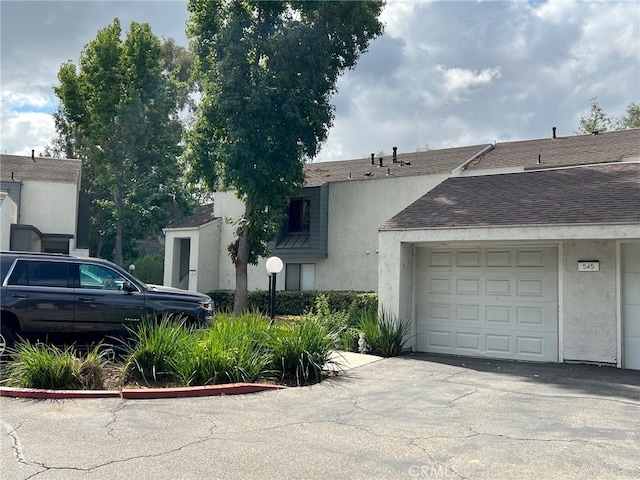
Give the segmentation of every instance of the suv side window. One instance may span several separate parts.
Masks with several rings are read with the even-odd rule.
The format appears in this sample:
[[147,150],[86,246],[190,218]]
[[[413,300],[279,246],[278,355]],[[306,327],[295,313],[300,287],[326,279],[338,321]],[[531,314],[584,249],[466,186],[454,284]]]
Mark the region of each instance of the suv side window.
[[104,266],[89,264],[80,264],[80,288],[100,289],[109,290],[123,290],[123,284],[126,279],[121,276],[116,272]]
[[31,261],[19,260],[16,265],[8,282],[9,285],[37,286],[56,287],[68,287],[69,269],[68,263],[62,262],[40,261]]

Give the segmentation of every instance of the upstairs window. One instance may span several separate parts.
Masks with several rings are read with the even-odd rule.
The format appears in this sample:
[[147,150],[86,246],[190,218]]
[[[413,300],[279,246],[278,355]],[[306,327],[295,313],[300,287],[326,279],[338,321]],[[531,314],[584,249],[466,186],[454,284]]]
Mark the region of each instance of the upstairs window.
[[288,210],[287,233],[308,233],[310,229],[310,198],[294,198],[290,200]]

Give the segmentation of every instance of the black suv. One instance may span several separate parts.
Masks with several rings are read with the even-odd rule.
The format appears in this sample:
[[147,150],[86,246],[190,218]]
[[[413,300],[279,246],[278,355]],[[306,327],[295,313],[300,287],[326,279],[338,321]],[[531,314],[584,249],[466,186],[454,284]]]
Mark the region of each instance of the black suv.
[[16,336],[26,337],[37,336],[41,339],[60,336],[79,336],[88,334],[94,336],[118,335],[126,332],[126,327],[133,328],[138,324],[143,316],[159,317],[165,314],[184,317],[187,322],[202,325],[210,322],[212,315],[212,299],[204,294],[160,286],[146,285],[113,263],[101,259],[76,257],[68,255],[25,252],[1,251],[0,256],[1,305],[0,330],[0,355],[8,347],[12,346]]

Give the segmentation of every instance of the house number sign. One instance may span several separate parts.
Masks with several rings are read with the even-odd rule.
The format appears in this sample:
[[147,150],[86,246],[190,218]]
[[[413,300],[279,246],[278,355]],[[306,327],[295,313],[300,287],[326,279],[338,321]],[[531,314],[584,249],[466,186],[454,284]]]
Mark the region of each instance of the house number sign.
[[581,272],[598,272],[599,270],[599,261],[595,260],[591,260],[587,261],[578,261],[578,271]]

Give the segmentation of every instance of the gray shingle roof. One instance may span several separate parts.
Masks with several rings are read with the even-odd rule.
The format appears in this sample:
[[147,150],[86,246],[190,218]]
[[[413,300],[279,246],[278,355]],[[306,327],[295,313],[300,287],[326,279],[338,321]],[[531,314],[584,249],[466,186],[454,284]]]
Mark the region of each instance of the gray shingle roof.
[[621,159],[640,156],[640,129],[602,133],[595,135],[581,135],[565,137],[497,143],[492,150],[481,156],[479,160],[471,163],[468,170],[516,167],[534,168],[566,166],[570,165],[599,163],[620,161]]
[[51,181],[69,183],[76,183],[80,177],[81,169],[81,160],[73,159],[66,159],[35,157],[35,161],[29,156],[22,156],[1,154],[0,157],[0,179],[3,181],[15,181],[30,180]]
[[371,165],[371,158],[325,162],[312,163],[305,165],[305,186],[312,187],[322,185],[329,182],[369,180],[373,179],[388,178],[388,172],[391,176],[402,177],[436,174],[447,174],[483,150],[488,145],[476,145],[465,147],[397,154],[398,163],[392,163],[392,155],[384,155],[383,160],[383,167],[379,167],[379,156],[375,155],[375,165]]
[[481,176],[449,178],[381,226],[380,230],[397,230],[454,227],[566,224],[593,224],[638,223],[640,232],[640,162],[575,167],[565,169]]
[[213,205],[212,203],[207,205],[199,206],[194,214],[194,215],[177,220],[168,225],[167,228],[191,228],[203,225],[215,219]]

